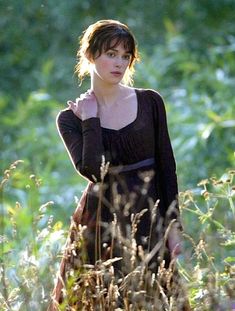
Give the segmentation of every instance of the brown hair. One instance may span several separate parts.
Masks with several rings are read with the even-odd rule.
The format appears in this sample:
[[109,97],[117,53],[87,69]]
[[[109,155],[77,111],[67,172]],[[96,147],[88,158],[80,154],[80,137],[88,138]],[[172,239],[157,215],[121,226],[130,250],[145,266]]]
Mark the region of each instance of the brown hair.
[[127,25],[123,24],[118,21],[112,20],[100,20],[93,24],[88,27],[83,33],[80,39],[80,46],[77,53],[78,61],[75,67],[75,73],[77,74],[82,83],[82,81],[85,76],[89,74],[89,60],[93,60],[101,55],[101,53],[117,46],[118,44],[123,43],[125,49],[131,54],[131,58],[129,66],[122,81],[126,84],[132,84],[132,77],[134,73],[134,64],[139,58],[136,41],[133,34],[132,34]]

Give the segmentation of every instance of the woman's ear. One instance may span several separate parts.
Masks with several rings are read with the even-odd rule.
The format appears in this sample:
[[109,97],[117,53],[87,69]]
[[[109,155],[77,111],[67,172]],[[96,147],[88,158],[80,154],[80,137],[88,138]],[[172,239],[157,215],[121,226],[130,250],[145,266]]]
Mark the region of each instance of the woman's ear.
[[92,55],[88,52],[86,52],[85,55],[86,58],[89,63],[93,63],[93,59]]

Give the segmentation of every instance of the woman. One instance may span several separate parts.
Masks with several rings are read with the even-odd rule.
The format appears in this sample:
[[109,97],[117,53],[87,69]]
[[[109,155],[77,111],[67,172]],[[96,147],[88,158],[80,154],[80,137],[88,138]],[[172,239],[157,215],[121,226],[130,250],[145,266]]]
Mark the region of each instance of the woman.
[[[91,83],[89,90],[74,101],[68,101],[68,108],[60,112],[57,119],[58,130],[74,165],[77,171],[88,180],[88,186],[75,213],[73,218],[75,222],[86,226],[84,237],[86,253],[84,262],[93,264],[100,259],[105,260],[116,257],[124,258],[123,245],[132,252],[133,244],[129,243],[134,237],[135,243],[141,247],[145,255],[145,262],[152,271],[156,271],[162,259],[166,260],[165,265],[169,265],[170,260],[181,252],[179,223],[179,211],[177,201],[177,182],[175,162],[169,137],[167,127],[165,110],[163,100],[157,92],[152,90],[138,89],[128,86],[131,82],[135,63],[138,59],[137,45],[133,35],[127,26],[117,21],[111,20],[101,20],[90,26],[83,34],[78,52],[78,62],[76,66],[76,72],[81,80],[89,74]],[[125,273],[124,262],[120,260],[119,264],[115,265],[118,273]],[[63,278],[66,263],[62,263],[61,273]],[[136,259],[140,260],[140,256],[136,246]],[[113,230],[113,223],[118,230]],[[73,240],[70,235],[69,244]]]

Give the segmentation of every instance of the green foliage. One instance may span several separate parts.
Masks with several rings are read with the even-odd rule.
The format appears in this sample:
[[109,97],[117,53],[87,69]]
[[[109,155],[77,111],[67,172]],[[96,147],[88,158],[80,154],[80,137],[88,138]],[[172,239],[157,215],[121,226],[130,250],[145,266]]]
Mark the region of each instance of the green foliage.
[[[144,87],[157,88],[165,97],[167,104],[170,130],[177,159],[180,184],[185,185],[191,185],[195,183],[200,179],[204,178],[213,174],[221,174],[225,169],[234,167],[234,156],[235,138],[234,134],[235,122],[235,92],[232,86],[234,82],[235,63],[232,60],[234,56],[234,38],[230,38],[230,43],[225,39],[220,46],[216,45],[209,46],[204,54],[199,54],[197,50],[191,51],[187,47],[187,38],[180,34],[175,34],[167,39],[166,44],[155,48],[150,56],[144,55],[144,62],[139,65],[140,78],[139,85],[144,78]],[[227,67],[227,62],[221,61],[222,56],[231,65]]]
[[[12,176],[6,183],[2,195],[1,224],[3,248],[1,279],[1,303],[10,303],[13,310],[44,310],[52,285],[52,276],[58,267],[58,253],[64,240],[63,233],[74,210],[74,198],[79,197],[85,182],[74,170],[57,132],[55,122],[58,111],[64,108],[67,99],[74,98],[90,86],[86,80],[78,90],[76,78],[73,74],[78,36],[91,23],[104,18],[118,19],[130,26],[137,38],[142,58],[136,69],[135,86],[157,89],[163,96],[167,106],[169,128],[176,157],[180,190],[193,188],[192,193],[187,190],[183,196],[188,197],[181,207],[186,231],[194,242],[194,247],[187,240],[188,257],[184,258],[187,268],[181,270],[189,285],[191,301],[198,309],[213,296],[210,292],[215,292],[226,300],[227,284],[232,279],[234,264],[233,194],[230,182],[215,185],[212,178],[203,190],[204,202],[195,185],[199,180],[221,175],[234,167],[235,134],[235,101],[234,76],[235,30],[234,26],[235,4],[234,0],[210,1],[197,0],[189,1],[170,0],[162,1],[151,0],[147,2],[138,0],[121,0],[110,5],[107,1],[86,0],[54,1],[2,0],[0,4],[0,60],[1,75],[0,79],[1,145],[1,169],[3,170],[16,160],[23,159],[25,163],[15,170],[13,165],[8,173]],[[210,288],[212,278],[217,287]],[[46,213],[39,211],[46,204]],[[45,203],[54,201],[53,205]],[[194,266],[189,265],[190,259]]]
[[21,164],[21,168],[18,167],[22,161],[17,161],[11,165],[9,169],[5,170],[4,175],[1,181],[1,204],[0,217],[1,221],[0,250],[0,281],[0,310],[44,310],[48,304],[49,294],[53,285],[53,280],[58,269],[58,255],[60,254],[61,246],[65,242],[63,224],[60,222],[55,222],[50,212],[55,202],[51,201],[41,204],[41,196],[39,190],[41,186],[41,180],[34,175],[29,175],[24,171],[25,167]]
[[180,270],[189,284],[189,290],[191,294],[191,301],[196,310],[204,310],[205,306],[208,306],[208,310],[216,309],[217,306],[224,307],[227,311],[235,301],[235,276],[234,278],[235,264],[234,250],[235,242],[235,226],[234,222],[235,212],[234,206],[235,189],[235,185],[234,181],[235,171],[233,170],[225,174],[218,179],[214,177],[200,181],[199,186],[203,188],[197,196],[191,190],[180,193],[182,216],[190,224],[185,235],[185,251],[184,258],[180,264]]
[[[1,196],[2,200],[0,214],[1,223],[0,256],[0,310],[45,310],[49,302],[49,297],[61,258],[61,253],[67,233],[62,223],[54,220],[51,212],[54,207],[54,202],[41,202],[42,198],[40,191],[42,184],[40,178],[27,172],[27,165],[17,161],[11,165],[9,169],[5,170],[1,183]],[[183,253],[177,264],[189,297],[194,310],[214,310],[218,308],[230,308],[235,300],[235,259],[234,254],[235,236],[234,217],[235,213],[234,206],[235,186],[234,181],[235,171],[230,171],[219,178],[211,178],[200,182],[197,192],[187,191],[180,193],[180,205],[183,223],[191,223],[185,226],[184,238],[185,244]],[[117,258],[109,261],[100,262],[94,267],[86,269],[80,264],[78,271],[69,270],[70,275],[65,302],[75,303],[73,295],[75,288],[80,299],[88,309],[97,303],[101,306],[108,304],[111,311],[117,301],[119,292],[124,290],[127,305],[137,308],[145,306],[148,311],[152,303],[161,304],[156,293],[159,291],[159,283],[150,296],[146,296],[146,288],[148,288],[148,281],[154,282],[153,276],[143,274],[140,266],[134,266],[133,271],[120,283],[115,280],[112,265]],[[168,302],[165,296],[165,310],[174,310],[174,300]],[[159,276],[162,281],[169,276],[163,268]],[[77,238],[77,244],[81,250],[82,245]],[[76,284],[78,273],[80,282]],[[148,289],[153,289],[152,284]],[[156,297],[153,301],[151,297]]]
[[[85,0],[80,1],[71,0],[67,3],[61,0],[57,1],[55,6],[54,0],[42,1],[37,0],[33,1],[1,0],[0,25],[3,30],[0,36],[1,49],[0,56],[1,78],[0,82],[2,91],[13,96],[22,97],[27,96],[31,92],[42,88],[50,90],[54,98],[65,100],[71,96],[75,96],[77,91],[75,85],[71,82],[78,37],[89,24],[99,19],[109,18],[118,19],[130,25],[138,40],[141,51],[148,50],[149,54],[152,53],[153,47],[164,44],[167,37],[180,33],[184,36],[187,42],[186,50],[190,52],[195,51],[202,55],[213,42],[219,46],[223,45],[223,41],[234,38],[234,29],[233,24],[235,5],[233,0],[211,1],[194,0],[190,1],[169,0],[161,1],[149,0],[147,7],[144,1],[128,0],[130,1],[121,0],[110,5],[105,1]],[[45,78],[45,73],[50,75]]]
[[40,175],[42,180],[41,194],[45,201],[53,197],[58,205],[58,210],[53,215],[58,219],[64,219],[68,222],[74,207],[73,197],[80,196],[80,193],[84,186],[84,181],[74,170],[70,162],[56,128],[56,115],[59,110],[59,103],[52,99],[49,94],[42,90],[31,93],[25,101],[19,100],[15,108],[8,111],[8,103],[9,99],[2,99],[2,115],[4,115],[1,125],[3,129],[3,140],[0,147],[2,156],[2,167],[6,166],[10,163],[19,159],[24,159],[27,169],[31,174]]
[[0,80],[1,86],[0,101],[3,157],[5,166],[20,158],[28,161],[35,172],[41,174],[53,187],[53,192],[65,192],[52,176],[63,176],[64,185],[71,185],[82,180],[75,178],[71,166],[55,131],[54,121],[58,110],[64,107],[67,99],[74,98],[88,87],[88,80],[78,91],[76,79],[73,75],[78,37],[86,26],[100,18],[113,18],[128,23],[137,37],[143,61],[136,68],[136,86],[158,89],[164,97],[168,111],[169,127],[177,159],[180,188],[184,189],[213,174],[221,174],[225,169],[234,167],[234,127],[235,103],[234,78],[235,68],[234,61],[235,31],[233,25],[235,6],[234,1],[160,1],[148,1],[148,6],[141,0],[120,1],[109,6],[106,2],[89,0],[79,1],[73,0],[68,3],[48,1],[44,3],[40,1],[20,1],[13,0],[9,2],[2,1],[0,15],[1,28],[6,30],[0,34],[1,51],[0,56],[1,76]]

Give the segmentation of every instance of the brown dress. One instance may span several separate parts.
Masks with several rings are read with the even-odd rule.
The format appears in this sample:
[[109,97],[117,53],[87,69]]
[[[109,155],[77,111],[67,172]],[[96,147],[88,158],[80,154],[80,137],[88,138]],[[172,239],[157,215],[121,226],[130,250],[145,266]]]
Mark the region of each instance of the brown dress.
[[[162,236],[164,229],[170,220],[179,218],[178,211],[177,196],[178,192],[175,162],[167,127],[165,108],[162,98],[155,90],[135,89],[138,106],[137,117],[133,122],[119,130],[115,130],[101,127],[99,118],[92,118],[82,121],[70,110],[66,109],[60,112],[57,119],[58,130],[74,165],[77,171],[89,181],[88,189],[83,198],[82,214],[79,221],[87,226],[85,233],[85,238],[88,257],[86,262],[93,263],[98,259],[110,257],[110,249],[112,238],[111,224],[115,218],[121,236],[125,239],[131,239],[131,224],[134,216],[144,210],[143,214],[139,219],[135,235],[136,243],[150,252]],[[97,249],[97,231],[96,222],[98,205],[100,209],[99,219],[101,234],[99,242],[101,246],[100,253]],[[114,240],[118,241],[112,250],[111,256],[122,256],[119,246],[120,240],[116,235]],[[109,169],[102,180],[101,172],[102,156],[104,156],[105,163],[109,162]],[[151,263],[153,268],[157,268],[157,256],[152,256]],[[154,204],[160,199],[155,217],[154,215]]]

